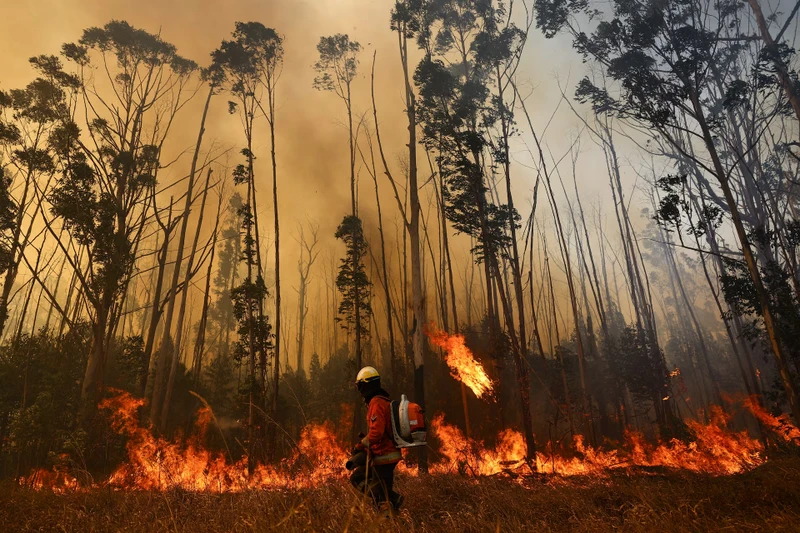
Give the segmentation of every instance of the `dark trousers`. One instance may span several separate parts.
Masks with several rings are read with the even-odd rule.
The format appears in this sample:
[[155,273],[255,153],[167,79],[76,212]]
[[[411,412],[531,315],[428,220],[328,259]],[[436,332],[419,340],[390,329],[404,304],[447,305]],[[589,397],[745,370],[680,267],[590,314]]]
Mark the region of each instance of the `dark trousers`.
[[382,465],[369,465],[369,481],[365,489],[366,475],[366,466],[360,466],[353,470],[351,474],[350,481],[358,490],[362,491],[366,489],[370,494],[374,502],[379,505],[383,502],[389,501],[393,507],[398,508],[402,500],[399,494],[393,491],[394,473],[397,463]]
[[380,485],[373,490],[373,498],[375,502],[379,504],[387,499],[391,502],[393,506],[397,506],[399,494],[393,492],[394,473],[397,463],[373,466],[372,467]]

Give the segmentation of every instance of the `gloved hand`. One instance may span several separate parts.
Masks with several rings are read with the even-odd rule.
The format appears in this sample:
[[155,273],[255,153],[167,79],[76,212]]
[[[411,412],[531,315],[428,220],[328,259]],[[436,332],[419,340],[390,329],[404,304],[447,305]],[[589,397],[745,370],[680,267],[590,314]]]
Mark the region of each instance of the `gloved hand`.
[[366,448],[364,444],[363,445],[363,440],[366,436],[363,432],[359,432],[358,437],[359,440],[354,447],[351,453],[353,455],[354,455],[365,450]]

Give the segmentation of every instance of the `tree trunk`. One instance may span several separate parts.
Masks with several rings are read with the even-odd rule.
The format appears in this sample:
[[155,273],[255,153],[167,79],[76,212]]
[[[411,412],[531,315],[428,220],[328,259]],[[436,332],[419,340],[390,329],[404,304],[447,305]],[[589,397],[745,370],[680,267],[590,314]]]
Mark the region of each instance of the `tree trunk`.
[[[273,380],[271,411],[273,419],[277,420],[278,412],[280,368],[281,330],[281,290],[280,247],[279,209],[278,194],[278,181],[276,155],[275,122],[275,88],[270,82],[268,89],[270,139],[270,148],[273,183],[273,200],[275,243],[275,328]],[[275,437],[276,431],[273,427],[269,442],[270,452],[274,452]],[[298,358],[302,358],[302,354],[298,354]],[[303,369],[299,366],[298,373]]]
[[540,162],[543,168],[546,189],[555,219],[557,236],[566,274],[572,312],[576,327],[575,336],[578,355],[579,375],[581,391],[582,415],[583,426],[590,443],[595,444],[592,417],[591,404],[588,393],[585,371],[585,353],[582,336],[579,328],[580,320],[577,304],[577,295],[573,278],[569,251],[560,217],[549,174],[545,166],[544,156],[523,101],[522,108],[528,120],[531,131],[539,151]]
[[800,408],[788,364],[787,358],[781,345],[771,308],[770,299],[763,282],[744,227],[737,205],[721,162],[697,94],[693,91],[689,91],[695,113],[695,117],[701,128],[704,140],[713,164],[714,169],[732,218],[738,239],[744,255],[746,264],[759,300],[767,334],[784,386],[792,413],[796,422],[800,422]]
[[18,211],[15,219],[10,254],[12,258],[12,263],[6,271],[2,289],[0,296],[0,334],[3,333],[8,317],[9,297],[17,276],[21,259],[21,254],[23,254],[28,241],[35,217],[31,217],[30,223],[24,239],[21,239],[22,235],[22,226],[25,213],[27,210],[27,203],[28,195],[32,182],[35,178],[33,171],[29,170],[26,176],[24,189],[18,207]]
[[[411,273],[413,326],[412,342],[414,358],[414,386],[415,400],[424,410],[425,406],[424,362],[425,342],[424,331],[427,323],[420,258],[420,241],[419,228],[420,210],[417,159],[416,116],[416,103],[409,75],[407,41],[403,32],[399,31],[401,44],[400,48],[405,87],[406,112],[408,123],[408,145],[409,155],[408,182],[410,213],[408,224],[411,262]],[[419,471],[427,472],[427,455],[424,448],[420,448],[419,461]]]
[[386,257],[386,247],[383,226],[383,219],[379,193],[379,188],[377,178],[377,172],[373,161],[373,176],[375,188],[375,195],[377,210],[379,236],[381,244],[381,259],[382,279],[387,311],[387,322],[389,341],[389,346],[392,382],[393,386],[397,387],[399,384],[398,364],[396,353],[395,336],[392,313],[392,300],[390,294],[388,272]]
[[[797,119],[800,123],[800,102],[795,91],[795,87],[788,70],[787,66],[778,60],[774,60],[774,64],[780,81],[785,94],[788,99]],[[776,44],[771,35],[769,29],[758,0],[747,0],[755,16],[758,28],[765,45],[769,48],[775,48]]]
[[144,356],[146,363],[143,367],[139,377],[139,390],[141,395],[144,396],[146,392],[149,374],[155,370],[155,360],[152,356],[154,343],[158,326],[163,310],[163,306],[161,302],[161,294],[168,253],[170,239],[170,235],[172,228],[172,198],[170,198],[170,204],[167,224],[163,227],[164,233],[164,240],[159,251],[156,282],[152,298],[150,321],[145,343]]
[[220,192],[215,223],[212,235],[211,250],[206,276],[206,283],[204,293],[204,297],[200,321],[199,320],[197,337],[194,348],[193,367],[195,387],[199,383],[202,370],[202,364],[205,346],[205,338],[210,300],[211,281],[216,249],[223,196]]
[[[184,322],[190,282],[195,273],[193,269],[200,233],[202,226],[212,170],[208,168],[198,219],[196,224],[195,233],[191,250],[186,267],[180,306],[178,314],[176,332],[169,376],[166,386],[160,420],[160,429],[162,433],[166,433],[170,405],[181,352],[184,327]],[[188,218],[188,210],[183,215]]]
[[[169,299],[161,345],[158,356],[158,362],[155,377],[153,381],[152,394],[150,406],[150,420],[153,425],[157,427],[159,410],[162,406],[162,385],[166,354],[166,349],[171,341],[171,329],[174,315],[178,284],[179,281],[190,211],[193,198],[193,191],[199,155],[205,130],[205,123],[210,102],[215,87],[211,85],[205,104],[189,174],[181,227],[168,297]],[[173,358],[177,358],[178,354],[173,352]]]

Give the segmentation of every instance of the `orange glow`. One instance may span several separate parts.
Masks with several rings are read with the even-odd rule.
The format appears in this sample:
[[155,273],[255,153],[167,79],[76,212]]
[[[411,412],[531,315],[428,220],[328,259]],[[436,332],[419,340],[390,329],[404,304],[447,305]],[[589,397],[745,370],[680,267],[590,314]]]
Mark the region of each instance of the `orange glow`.
[[445,361],[450,369],[451,376],[468,386],[478,398],[493,392],[493,384],[480,362],[476,361],[471,351],[466,347],[463,335],[458,334],[450,335],[439,330],[431,324],[430,329],[426,332],[432,344],[446,351]]
[[[154,437],[149,430],[138,425],[137,409],[145,402],[123,391],[101,403],[99,408],[111,411],[110,420],[113,429],[128,438],[127,448],[128,460],[120,465],[103,484],[112,488],[132,490],[168,490],[178,488],[191,491],[228,492],[257,489],[264,490],[312,487],[346,475],[343,466],[347,453],[337,442],[332,424],[310,424],[304,428],[296,448],[291,456],[275,466],[258,465],[252,475],[248,475],[246,458],[231,463],[223,454],[209,451],[203,448],[202,441],[212,419],[212,412],[205,407],[198,412],[196,430],[184,445]],[[41,470],[22,481],[36,488],[46,487],[61,490],[78,487],[77,481],[64,474]]]
[[66,472],[54,469],[55,470],[37,469],[27,477],[20,478],[20,484],[26,485],[37,490],[47,489],[57,493],[62,493],[76,491],[81,489],[81,485],[75,477]]
[[790,422],[789,414],[783,414],[777,417],[770,414],[764,408],[760,406],[755,396],[750,396],[744,400],[744,404],[761,423],[765,427],[782,438],[785,442],[800,445],[800,430]]
[[[145,401],[119,391],[116,396],[103,401],[99,406],[109,413],[110,427],[127,438],[127,459],[103,483],[82,483],[64,470],[37,470],[20,482],[36,489],[47,489],[62,492],[104,487],[120,490],[163,490],[177,489],[199,492],[237,492],[247,490],[280,490],[312,487],[335,481],[344,482],[347,474],[343,465],[348,453],[337,441],[333,424],[310,424],[303,429],[295,450],[288,458],[275,465],[258,465],[252,475],[248,475],[246,458],[233,462],[225,454],[206,450],[203,446],[205,433],[213,422],[213,413],[205,407],[198,412],[195,432],[182,444],[154,437],[150,430],[139,426],[137,412]],[[688,442],[675,439],[657,444],[648,443],[640,432],[628,432],[622,445],[618,449],[604,450],[587,445],[579,434],[575,437],[570,451],[550,449],[541,441],[536,465],[539,472],[564,477],[580,475],[602,478],[613,470],[640,467],[659,467],[715,475],[729,475],[746,471],[765,463],[764,445],[744,432],[729,430],[730,415],[713,406],[709,413],[709,424],[688,420],[688,426],[694,437]],[[504,473],[521,480],[520,474],[528,473],[525,461],[525,440],[520,432],[509,428],[498,434],[495,447],[487,447],[484,442],[466,438],[460,429],[446,422],[441,412],[432,419],[431,430],[439,442],[438,460],[428,468],[433,475],[455,473],[475,477]],[[800,444],[800,430],[788,423],[788,417],[774,417],[761,408],[752,397],[743,403],[767,428],[781,435],[789,443]],[[401,463],[398,471],[404,475],[417,476],[417,470]]]
[[[689,444],[676,439],[655,446],[647,443],[641,433],[627,433],[625,445],[622,449],[606,451],[588,446],[579,435],[574,438],[575,457],[564,457],[546,450],[537,455],[537,467],[540,472],[564,476],[585,475],[603,475],[614,469],[635,467],[665,467],[715,475],[735,474],[754,468],[764,462],[763,447],[758,440],[750,438],[746,432],[733,432],[726,428],[728,417],[720,409],[714,409],[708,425],[692,421],[688,423],[697,438]],[[436,473],[459,472],[469,475],[493,475],[505,471],[510,473],[524,465],[526,447],[522,433],[508,429],[498,435],[495,449],[488,448],[481,442],[465,438],[460,429],[444,422],[444,418],[440,413],[432,421],[432,430],[438,437],[441,443],[440,453],[445,459],[431,470]]]

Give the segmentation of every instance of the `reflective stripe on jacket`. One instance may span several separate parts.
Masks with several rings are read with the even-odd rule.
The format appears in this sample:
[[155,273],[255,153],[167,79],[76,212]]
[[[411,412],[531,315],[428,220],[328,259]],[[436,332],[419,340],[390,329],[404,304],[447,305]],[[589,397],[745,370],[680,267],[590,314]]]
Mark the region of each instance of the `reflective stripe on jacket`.
[[367,414],[368,433],[361,442],[364,447],[369,449],[371,456],[371,464],[376,465],[398,463],[402,458],[401,452],[395,445],[392,437],[391,416],[391,402],[386,396],[374,396],[369,403]]

